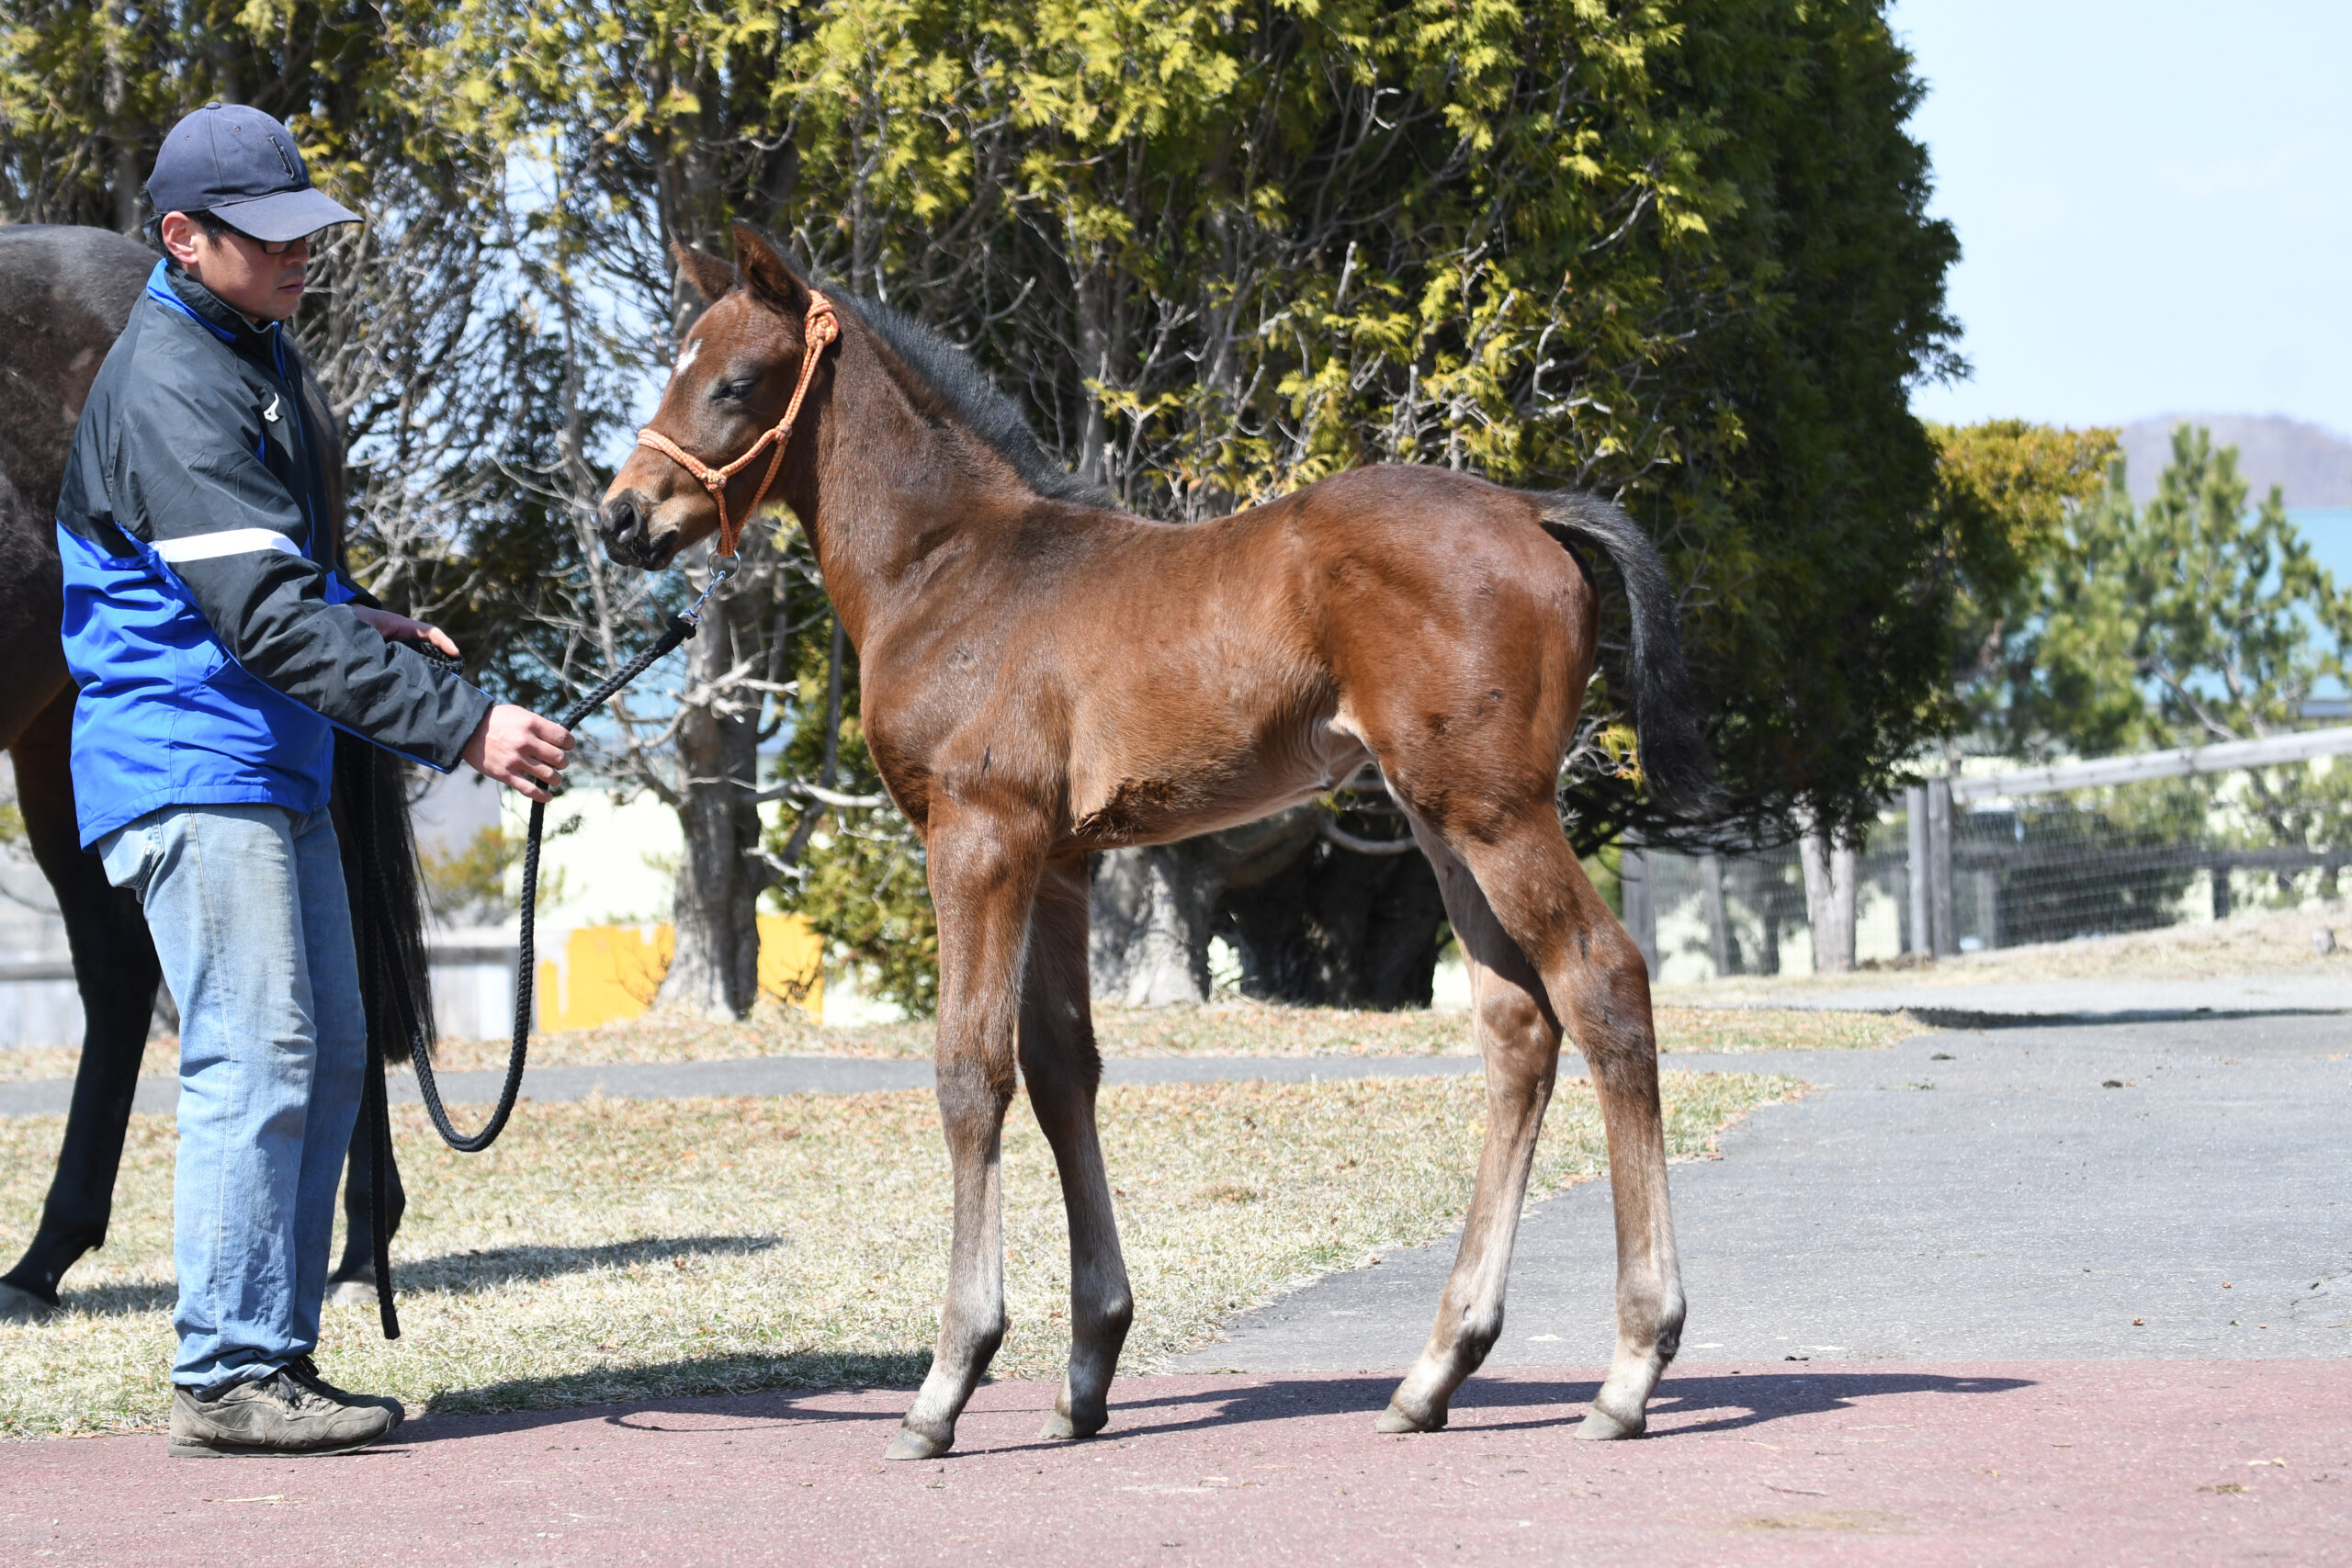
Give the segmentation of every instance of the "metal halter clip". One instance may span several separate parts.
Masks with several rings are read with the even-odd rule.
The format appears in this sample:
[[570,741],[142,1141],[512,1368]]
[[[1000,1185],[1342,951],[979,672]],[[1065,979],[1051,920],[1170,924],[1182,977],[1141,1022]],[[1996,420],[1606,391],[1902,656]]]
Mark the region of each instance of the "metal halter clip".
[[711,580],[692,605],[680,617],[688,625],[698,626],[705,605],[724,583],[735,574],[739,564],[739,558],[731,553],[724,555],[714,554],[711,558],[712,573]]

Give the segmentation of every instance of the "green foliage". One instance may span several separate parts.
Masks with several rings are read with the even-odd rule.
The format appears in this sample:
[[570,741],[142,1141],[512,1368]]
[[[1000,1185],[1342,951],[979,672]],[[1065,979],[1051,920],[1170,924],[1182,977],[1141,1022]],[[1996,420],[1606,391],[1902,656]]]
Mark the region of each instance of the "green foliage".
[[[803,915],[826,943],[828,964],[853,969],[866,994],[896,1003],[914,1018],[929,1017],[936,1010],[938,940],[922,844],[893,806],[836,808],[813,802],[803,809],[808,827],[787,816],[768,837],[771,852],[786,853],[797,832],[806,840],[792,874],[773,894],[778,908]],[[797,711],[803,716],[774,769],[779,779],[814,779],[841,794],[870,799],[882,790],[854,712],[856,677],[854,656],[842,648],[842,716],[834,746],[827,747],[831,645],[811,636],[798,645]]]
[[[1906,385],[1951,367],[1941,282],[1955,244],[1926,214],[1926,155],[1901,128],[1919,91],[1875,4],[1733,0],[1621,5],[1267,0],[1216,11],[1173,0],[1020,6],[846,0],[787,13],[731,0],[507,11],[490,2],[449,59],[488,112],[540,128],[560,194],[540,220],[660,321],[684,310],[650,243],[656,232],[713,242],[733,217],[784,230],[824,273],[947,329],[1020,393],[1047,442],[1134,507],[1168,518],[1204,517],[1368,460],[1445,463],[1519,484],[1592,486],[1621,496],[1653,525],[1684,582],[1697,680],[1741,814],[1766,828],[1798,803],[1838,819],[1858,812],[1929,729],[1948,654],[1936,635],[1950,581],[1928,445],[1906,410]],[[1655,818],[1600,739],[1625,718],[1605,684],[1595,692],[1567,801],[1589,844]]]
[[2248,510],[2248,484],[2237,474],[2235,448],[2213,448],[2207,432],[2182,426],[2173,435],[2173,457],[2146,508],[2132,505],[2120,458],[2109,466],[2104,486],[2072,516],[2037,574],[2033,618],[2015,628],[2007,653],[2009,728],[2033,748],[2092,755],[2137,747],[2196,744],[2250,738],[2298,727],[2301,706],[2323,683],[2344,680],[2352,607],[2294,528],[2275,487],[2261,507]]
[[508,897],[505,873],[519,861],[520,847],[499,826],[483,827],[467,844],[444,853],[421,849],[420,855],[428,901],[435,913],[444,920],[467,923],[494,923],[512,912],[515,901]]
[[[2031,576],[2001,597],[1976,667],[1983,674],[1973,694],[1981,735],[2012,755],[2090,754],[2249,739],[2299,728],[2302,705],[2319,688],[2345,681],[2352,605],[2290,522],[2277,489],[2254,509],[2233,447],[2213,447],[2207,431],[2182,426],[2174,433],[2172,457],[2145,508],[2132,502],[2120,457],[2109,461],[2101,486],[2073,506],[2075,458],[2056,464],[2040,491],[2064,492],[2064,524],[2052,531],[2046,509],[2026,531],[2039,558]],[[2244,847],[2340,845],[2352,831],[2352,768],[2292,766],[2249,774],[2245,797],[2216,807],[2242,824],[2225,837]]]
[[[428,904],[438,918],[451,923],[499,924],[519,908],[519,890],[509,891],[509,875],[520,867],[526,845],[525,836],[498,826],[485,826],[461,847],[444,852],[419,851]],[[569,894],[568,877],[562,869],[542,867],[537,897],[541,908],[560,904]],[[577,829],[581,818],[576,816],[549,829],[548,837],[560,837]]]
[[2033,755],[2046,741],[2030,731],[2038,715],[2032,705],[2012,705],[2018,638],[2035,618],[2046,567],[2066,547],[2066,527],[2081,507],[2101,492],[2117,453],[2117,433],[2111,429],[2070,430],[2004,419],[1964,427],[1928,425],[1938,456],[1938,502],[1945,534],[1957,547],[1951,622],[1953,710],[1948,726],[1967,743],[2005,755]]
[[[692,306],[673,277],[665,241],[718,242],[735,217],[781,231],[824,274],[941,326],[1019,395],[1046,442],[1133,507],[1168,519],[1203,518],[1365,461],[1442,463],[1522,486],[1586,486],[1621,499],[1656,535],[1679,583],[1694,682],[1737,815],[1753,832],[1855,819],[1947,716],[1948,623],[1970,525],[1934,506],[1935,454],[1907,407],[1907,387],[1954,368],[1942,282],[1957,245],[1928,214],[1927,155],[1903,129],[1920,90],[1876,0],[1261,0],[1215,9],[1179,0],[833,0],[790,9],[740,0],[447,0],[446,4],[195,6],[140,14],[12,0],[0,61],[0,163],[17,214],[105,221],[174,112],[217,93],[291,115],[323,174],[379,214],[340,293],[306,329],[355,427],[361,534],[377,582],[461,632],[505,691],[529,699],[610,660],[667,586],[599,569],[584,513]],[[1585,850],[1634,829],[1670,836],[1620,755],[1624,616],[1613,613],[1562,801]],[[905,889],[915,850],[877,809],[811,850],[809,898],[837,863]],[[800,734],[811,722],[804,683],[761,711]],[[916,931],[904,908],[870,929]]]

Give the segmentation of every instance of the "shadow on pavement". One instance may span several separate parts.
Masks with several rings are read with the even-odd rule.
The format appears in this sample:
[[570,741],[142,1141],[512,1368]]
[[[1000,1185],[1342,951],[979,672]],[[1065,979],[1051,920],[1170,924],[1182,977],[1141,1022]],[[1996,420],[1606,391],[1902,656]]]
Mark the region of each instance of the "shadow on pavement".
[[[708,1416],[714,1400],[727,1400],[728,1413],[745,1416],[749,1425],[772,1425],[784,1421],[881,1420],[885,1413],[803,1408],[797,1403],[816,1396],[877,1388],[914,1390],[929,1368],[932,1352],[874,1355],[809,1352],[698,1358],[515,1381],[445,1393],[433,1399],[424,1412],[431,1416],[469,1416],[464,1428],[429,1427],[406,1439],[420,1444],[491,1432],[511,1432],[589,1420],[657,1430],[650,1418],[662,1414]],[[685,1385],[685,1392],[638,1397],[631,1382]],[[893,1408],[886,1418],[895,1423],[899,1414]]]
[[[1973,1378],[1895,1371],[1669,1375],[1651,1402],[1652,1435],[1660,1438],[1747,1427],[1787,1417],[1849,1408],[1874,1397],[1924,1393],[1974,1395],[2006,1393],[2030,1386],[2029,1380],[1990,1377]],[[1387,1375],[1272,1382],[1239,1389],[1210,1389],[1139,1400],[1113,1398],[1114,1430],[1125,1436],[1353,1411],[1371,1416],[1385,1407],[1400,1377]],[[1573,1425],[1600,1390],[1600,1382],[1511,1373],[1472,1378],[1453,1401],[1453,1411],[1540,1409],[1544,1413],[1520,1420],[1482,1420],[1476,1425],[1484,1432]],[[1159,1421],[1121,1427],[1119,1412],[1166,1411]],[[1660,1419],[1722,1411],[1722,1415],[1691,1424],[1674,1418],[1662,1432]]]
[[[419,1445],[493,1432],[525,1431],[587,1420],[641,1431],[755,1429],[786,1425],[847,1423],[895,1427],[901,1407],[846,1409],[814,1403],[849,1390],[912,1390],[928,1366],[928,1352],[895,1356],[729,1358],[642,1369],[668,1383],[682,1376],[708,1385],[708,1393],[664,1396],[612,1409],[627,1371],[500,1384],[435,1402],[432,1415],[470,1415],[466,1406],[553,1403],[567,1407],[518,1410],[469,1420],[461,1427],[412,1428],[406,1443]],[[1888,1371],[1669,1376],[1651,1403],[1651,1441],[1750,1427],[1792,1417],[1863,1407],[1872,1399],[1925,1394],[1973,1397],[2010,1393],[2035,1386],[2030,1379]],[[1322,1416],[1357,1414],[1369,1422],[1386,1404],[1399,1376],[1385,1374],[1298,1379],[1156,1392],[1148,1381],[1114,1388],[1110,1438],[1129,1439]],[[1599,1381],[1513,1373],[1473,1379],[1453,1401],[1455,1412],[1525,1411],[1525,1418],[1476,1421],[1481,1433],[1574,1426],[1600,1388]],[[1032,1443],[989,1443],[957,1450],[964,1453],[1064,1449],[1068,1444],[1041,1439]],[[803,1385],[731,1395],[729,1389],[759,1382]],[[1052,1390],[1040,1384],[1038,1412],[1051,1403]],[[673,1427],[664,1417],[686,1417]]]

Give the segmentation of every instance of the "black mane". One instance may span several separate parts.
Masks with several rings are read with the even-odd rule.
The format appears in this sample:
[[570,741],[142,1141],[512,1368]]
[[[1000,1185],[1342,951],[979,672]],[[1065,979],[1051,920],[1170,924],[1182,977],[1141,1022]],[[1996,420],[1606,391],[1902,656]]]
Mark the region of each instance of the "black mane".
[[829,288],[828,293],[850,309],[948,411],[952,417],[1012,466],[1025,483],[1044,498],[1111,507],[1115,502],[1102,487],[1065,469],[1046,449],[1027,425],[1017,402],[995,386],[967,352],[936,331],[891,308],[854,294]]

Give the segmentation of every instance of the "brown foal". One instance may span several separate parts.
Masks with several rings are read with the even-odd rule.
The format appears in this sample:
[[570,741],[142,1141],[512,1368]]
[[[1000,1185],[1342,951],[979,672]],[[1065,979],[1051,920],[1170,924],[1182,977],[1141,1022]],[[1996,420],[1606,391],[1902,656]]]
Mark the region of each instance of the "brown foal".
[[[1490,1119],[1461,1250],[1425,1349],[1379,1421],[1383,1432],[1432,1431],[1499,1335],[1510,1249],[1565,1030],[1589,1058],[1605,1119],[1619,1251],[1616,1356],[1579,1436],[1637,1436],[1685,1317],[1669,1207],[1647,976],[1640,953],[1584,875],[1556,815],[1555,788],[1596,654],[1596,592],[1565,541],[1599,548],[1623,575],[1634,620],[1633,668],[1646,780],[1654,795],[1696,806],[1707,795],[1706,763],[1685,703],[1671,598],[1654,549],[1618,511],[1584,495],[1521,493],[1444,469],[1393,466],[1346,472],[1239,514],[1185,526],[1118,513],[1050,463],[1006,401],[952,347],[887,311],[843,298],[774,484],[806,529],[860,667],[864,731],[888,792],[923,837],[941,941],[936,1083],[956,1185],[950,1281],[933,1366],[888,1453],[910,1460],[940,1454],[1004,1333],[1000,1136],[1021,1078],[1058,1164],[1071,1237],[1071,1360],[1047,1437],[1097,1434],[1133,1306],[1095,1122],[1100,1064],[1091,1024],[1087,947],[1090,852],[1179,839],[1245,822],[1329,790],[1373,761],[1435,867],[1470,975]],[[655,570],[718,529],[722,509],[670,446],[717,469],[774,428],[802,375],[811,290],[756,233],[737,229],[738,265],[682,250],[684,276],[712,303],[687,334],[651,427],[664,441],[632,454],[606,492],[601,524],[613,559]],[[756,463],[718,487],[750,513]]]

